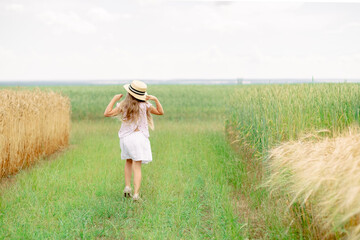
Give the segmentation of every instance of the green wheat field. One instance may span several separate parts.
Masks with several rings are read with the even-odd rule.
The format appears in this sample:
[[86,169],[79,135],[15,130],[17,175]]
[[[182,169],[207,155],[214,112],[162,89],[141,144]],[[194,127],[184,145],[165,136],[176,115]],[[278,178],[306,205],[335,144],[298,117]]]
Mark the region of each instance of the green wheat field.
[[164,116],[154,116],[155,130],[149,132],[154,161],[142,167],[143,177],[140,193],[143,201],[137,202],[123,198],[122,191],[124,187],[124,162],[120,158],[120,148],[117,133],[121,124],[116,118],[103,118],[103,112],[114,94],[126,93],[122,86],[87,86],[41,87],[44,91],[52,90],[70,98],[72,107],[71,139],[69,147],[0,182],[0,239],[309,239],[301,228],[292,224],[283,202],[271,196],[269,189],[262,184],[267,175],[266,166],[267,151],[281,142],[298,138],[304,132],[329,129],[331,135],[359,122],[360,84],[303,84],[299,85],[268,85],[252,86],[230,85],[226,86],[186,85],[148,85],[148,93],[157,97],[162,104],[165,112]]

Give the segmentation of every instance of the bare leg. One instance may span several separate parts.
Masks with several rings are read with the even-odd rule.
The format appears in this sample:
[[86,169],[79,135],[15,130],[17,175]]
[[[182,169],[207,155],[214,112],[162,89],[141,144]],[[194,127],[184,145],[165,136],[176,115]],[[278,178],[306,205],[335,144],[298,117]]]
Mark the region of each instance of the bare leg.
[[131,183],[132,169],[132,165],[133,161],[131,159],[127,159],[125,165],[125,185],[129,187],[130,187]]
[[142,165],[141,161],[135,161],[133,162],[134,174],[134,194],[138,194],[139,192],[140,187],[141,183],[141,163]]

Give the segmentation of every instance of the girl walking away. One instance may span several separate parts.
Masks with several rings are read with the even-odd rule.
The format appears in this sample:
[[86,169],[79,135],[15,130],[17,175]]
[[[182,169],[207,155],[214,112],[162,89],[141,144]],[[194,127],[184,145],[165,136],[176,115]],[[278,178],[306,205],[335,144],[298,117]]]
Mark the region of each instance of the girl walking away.
[[[139,197],[139,193],[141,181],[141,164],[146,164],[152,161],[152,155],[149,137],[148,125],[153,129],[154,127],[151,114],[160,115],[165,114],[159,101],[155,96],[147,95],[147,85],[140,81],[135,80],[130,84],[125,84],[124,87],[127,92],[125,99],[119,103],[117,103],[115,108],[113,108],[114,104],[122,98],[122,94],[115,95],[108,105],[104,113],[104,117],[110,117],[117,116],[122,122],[118,135],[120,139],[121,159],[126,160],[125,167],[125,183],[124,196],[128,197],[132,196],[135,201],[140,199]],[[132,172],[134,172],[134,196],[131,195],[131,182]],[[147,100],[153,100],[156,104],[156,108],[150,104]]]

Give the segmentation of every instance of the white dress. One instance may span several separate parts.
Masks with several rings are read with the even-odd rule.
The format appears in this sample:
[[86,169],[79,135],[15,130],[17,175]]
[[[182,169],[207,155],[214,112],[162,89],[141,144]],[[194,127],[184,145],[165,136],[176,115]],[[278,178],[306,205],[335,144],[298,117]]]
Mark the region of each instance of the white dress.
[[[141,161],[144,165],[152,161],[152,155],[150,143],[149,138],[148,124],[146,114],[147,109],[152,105],[148,102],[140,102],[140,114],[139,119],[136,123],[134,122],[130,122],[123,121],[120,129],[118,133],[120,140],[121,155],[121,159],[131,159],[134,161]],[[138,127],[139,131],[135,131]]]

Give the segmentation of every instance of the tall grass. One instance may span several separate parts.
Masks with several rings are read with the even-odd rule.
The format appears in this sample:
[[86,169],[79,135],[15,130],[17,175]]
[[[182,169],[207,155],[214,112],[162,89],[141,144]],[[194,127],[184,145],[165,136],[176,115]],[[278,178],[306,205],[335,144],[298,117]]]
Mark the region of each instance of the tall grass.
[[31,91],[0,90],[0,97],[0,177],[12,174],[29,165],[35,162],[39,157],[51,154],[68,144],[70,127],[70,102],[68,98],[53,92]]
[[281,142],[298,138],[302,133],[326,129],[330,131],[330,135],[335,135],[345,129],[351,124],[360,122],[359,114],[360,112],[360,84],[303,84],[301,85],[275,85],[253,86],[239,88],[230,98],[230,109],[226,125],[227,129],[233,131],[238,137],[239,144],[246,144],[250,152],[257,156],[265,156],[268,150],[272,147]]
[[[311,236],[311,239],[334,239],[347,236],[347,239],[360,239],[360,135],[359,133],[332,138],[317,139],[313,137],[309,139],[301,139],[297,141],[287,142],[276,148],[271,151],[270,166],[272,173],[268,182],[272,190],[279,190],[278,193],[285,193],[290,199],[292,203],[298,203],[301,205],[296,210],[303,208],[308,212],[309,217],[304,219],[308,221],[310,216],[312,221],[305,223],[303,230],[305,234]],[[298,218],[303,214],[297,211],[295,217]]]
[[[264,166],[268,166],[268,156],[269,150],[283,142],[295,140],[307,133],[320,131],[319,136],[336,137],[348,127],[359,124],[360,120],[359,116],[360,108],[360,84],[304,84],[302,85],[278,85],[250,86],[237,89],[230,99],[226,129],[227,135],[233,146],[237,148],[249,166],[248,171],[250,176],[247,184],[259,186],[264,178],[268,179],[270,172],[264,172]],[[249,201],[258,201],[262,203],[261,213],[265,219],[275,218],[280,219],[290,226],[294,225],[299,230],[299,234],[308,238],[337,237],[341,236],[336,234],[340,232],[331,228],[328,221],[327,228],[323,228],[323,221],[318,220],[324,218],[324,214],[331,214],[334,219],[343,216],[330,204],[325,208],[320,208],[312,203],[305,204],[299,196],[306,197],[317,191],[329,203],[337,204],[339,199],[333,196],[340,196],[344,191],[348,194],[355,190],[350,186],[342,192],[336,187],[328,188],[326,184],[322,185],[323,181],[335,177],[328,171],[324,171],[322,176],[317,169],[320,163],[315,160],[322,155],[309,157],[306,151],[316,151],[317,144],[311,148],[306,148],[291,155],[285,153],[283,159],[276,161],[286,165],[285,169],[274,163],[270,169],[272,174],[281,173],[279,178],[270,178],[270,185],[273,190],[281,189],[283,194],[271,197],[265,197],[263,191],[249,191]],[[303,181],[296,178],[296,174],[301,174],[301,169],[306,170],[306,174],[302,175]],[[349,194],[344,198],[349,202],[357,194]],[[284,204],[288,205],[292,211],[292,216],[289,216]],[[341,160],[345,161],[345,158],[339,158],[337,164],[341,165]],[[347,176],[345,172],[341,172],[339,178]],[[288,182],[284,176],[291,177],[293,181]],[[336,166],[332,165],[328,167],[336,171]],[[351,215],[352,223],[358,220]],[[340,226],[335,221],[332,226]],[[290,184],[293,188],[284,188]],[[348,164],[355,164],[355,160]],[[296,166],[303,166],[297,170]],[[348,181],[344,177],[341,181]],[[314,185],[305,185],[310,182]],[[326,167],[325,160],[323,166]],[[298,190],[288,190],[294,188]]]

